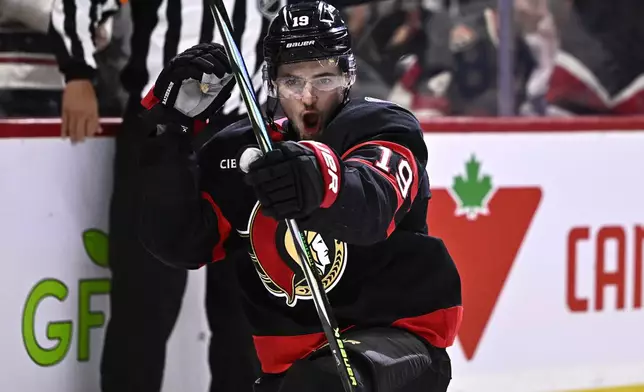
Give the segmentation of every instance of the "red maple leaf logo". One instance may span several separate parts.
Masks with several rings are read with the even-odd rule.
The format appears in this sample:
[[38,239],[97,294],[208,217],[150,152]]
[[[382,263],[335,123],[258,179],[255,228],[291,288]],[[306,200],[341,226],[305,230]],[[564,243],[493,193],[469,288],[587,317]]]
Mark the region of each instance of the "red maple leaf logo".
[[490,176],[480,176],[480,163],[473,157],[467,162],[465,177],[457,176],[451,189],[433,189],[427,217],[430,234],[442,238],[455,261],[461,274],[464,315],[458,338],[468,360],[472,359],[488,323],[513,263],[541,199],[541,189],[537,187],[503,187],[493,190]]

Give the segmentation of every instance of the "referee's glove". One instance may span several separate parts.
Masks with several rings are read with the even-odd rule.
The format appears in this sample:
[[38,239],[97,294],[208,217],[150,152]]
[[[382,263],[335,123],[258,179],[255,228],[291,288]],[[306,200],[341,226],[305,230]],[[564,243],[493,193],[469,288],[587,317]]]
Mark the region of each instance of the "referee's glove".
[[231,95],[235,82],[228,59],[223,46],[215,43],[204,43],[192,47],[174,57],[158,76],[154,86],[142,101],[155,123],[160,124],[178,124],[192,129],[196,120],[204,121],[220,110]]

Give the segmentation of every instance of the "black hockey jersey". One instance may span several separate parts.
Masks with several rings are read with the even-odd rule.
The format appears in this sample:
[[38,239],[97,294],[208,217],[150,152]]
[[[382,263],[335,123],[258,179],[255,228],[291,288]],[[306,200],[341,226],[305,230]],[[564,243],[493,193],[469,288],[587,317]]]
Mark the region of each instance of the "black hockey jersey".
[[[460,279],[455,265],[441,240],[427,235],[426,213],[430,192],[426,171],[427,151],[419,123],[411,113],[391,103],[368,98],[348,102],[328,125],[318,141],[328,159],[342,159],[338,196],[332,204],[319,209],[298,223],[303,230],[341,330],[390,325],[412,331],[439,348],[453,344],[462,315]],[[264,373],[279,373],[288,369],[291,364],[325,343],[325,338],[290,236],[285,224],[264,216],[252,189],[243,182],[243,173],[237,168],[240,151],[257,143],[247,120],[232,125],[219,132],[200,154],[198,161],[191,160],[176,139],[181,135],[167,133],[150,142],[144,158],[144,200],[141,235],[146,248],[165,263],[186,268],[197,268],[209,262],[236,262],[246,302],[247,313],[254,330],[254,342]],[[296,139],[285,121],[282,132],[273,132],[273,140]]]

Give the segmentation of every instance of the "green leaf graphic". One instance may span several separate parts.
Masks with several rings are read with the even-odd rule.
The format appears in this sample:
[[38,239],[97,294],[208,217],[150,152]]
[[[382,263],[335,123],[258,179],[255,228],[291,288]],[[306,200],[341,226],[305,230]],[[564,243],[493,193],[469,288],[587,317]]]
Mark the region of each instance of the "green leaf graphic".
[[488,198],[492,189],[492,183],[490,175],[481,176],[480,169],[481,165],[473,154],[471,158],[466,164],[465,178],[460,175],[455,177],[452,189],[454,194],[458,199],[459,207],[456,215],[466,214],[469,219],[473,219],[479,214],[488,214],[487,206]]
[[88,256],[92,261],[92,262],[101,267],[108,267],[108,235],[104,232],[98,229],[89,229],[84,231],[82,236],[85,250]]

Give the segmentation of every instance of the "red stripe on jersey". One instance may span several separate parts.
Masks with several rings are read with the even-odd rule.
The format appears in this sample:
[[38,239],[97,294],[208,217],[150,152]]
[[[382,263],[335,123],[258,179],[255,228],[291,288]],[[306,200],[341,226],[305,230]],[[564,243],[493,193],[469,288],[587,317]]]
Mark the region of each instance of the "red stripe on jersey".
[[217,219],[218,231],[219,235],[219,239],[218,243],[214,247],[212,253],[212,262],[220,261],[224,259],[226,255],[225,251],[224,244],[230,234],[232,226],[222,213],[220,208],[214,201],[210,195],[206,192],[202,192],[202,197],[210,203],[216,215]]
[[158,103],[161,101],[154,95],[153,89],[154,91],[154,86],[152,86],[146,95],[141,101],[141,105],[145,108],[149,110],[150,109]]
[[463,306],[455,306],[449,308],[437,310],[424,315],[396,320],[392,326],[407,330],[423,338],[435,347],[442,348],[450,347],[454,342],[462,321],[463,313]]
[[253,336],[254,343],[257,355],[260,361],[263,373],[280,373],[286,371],[297,360],[305,357],[323,344],[326,340],[324,333],[313,333],[313,334],[290,336]]
[[[283,372],[289,369],[294,362],[329,344],[323,332],[309,334],[289,336],[253,336],[254,343],[258,357],[260,361],[263,372],[275,374]],[[340,330],[342,334],[355,326],[350,326]]]
[[286,117],[273,120],[274,126],[270,126],[270,124],[268,124],[267,130],[269,134],[270,139],[273,141],[283,141],[285,134],[283,131],[284,123],[287,119]]
[[329,147],[322,143],[313,141],[301,141],[300,143],[311,149],[315,155],[324,181],[324,188],[325,190],[320,208],[329,208],[337,199],[339,192],[341,179],[340,166],[338,158],[334,152]]
[[[253,336],[256,352],[260,361],[263,372],[272,374],[281,373],[289,369],[295,361],[304,358],[327,343],[325,335],[321,332],[312,334],[289,336]],[[453,345],[462,320],[463,310],[462,306],[456,306],[444,309],[440,309],[424,315],[399,319],[390,324],[390,326],[403,329],[413,333],[437,348],[446,348]],[[352,327],[342,329],[343,333]]]

